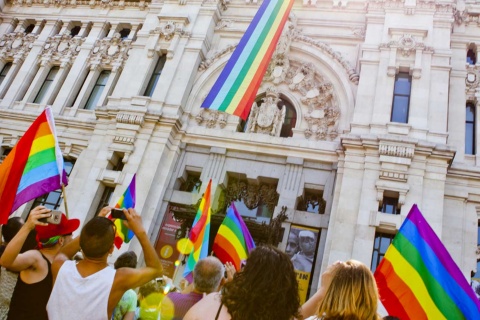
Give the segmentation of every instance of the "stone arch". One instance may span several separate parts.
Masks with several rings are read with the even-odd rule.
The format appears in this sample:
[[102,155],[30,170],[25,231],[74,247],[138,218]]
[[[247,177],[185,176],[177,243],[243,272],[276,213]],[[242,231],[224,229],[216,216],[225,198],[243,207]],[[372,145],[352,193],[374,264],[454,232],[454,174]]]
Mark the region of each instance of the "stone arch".
[[[306,41],[307,38],[302,36],[297,40],[293,38],[286,54],[278,55],[283,59],[287,59],[298,68],[301,63],[310,64],[315,70],[315,78],[317,82],[324,82],[333,89],[331,109],[338,108],[335,133],[331,135],[330,140],[336,139],[337,135],[345,130],[349,130],[349,125],[353,118],[354,100],[354,94],[358,81],[358,76],[355,71],[342,56],[323,43],[313,41]],[[185,111],[193,116],[206,111],[199,108],[225,65],[230,58],[235,46],[230,45],[204,62],[201,66],[190,95],[187,101]],[[305,137],[310,138],[307,134],[308,129],[306,123],[310,122],[305,119],[307,111],[305,96],[308,90],[292,90],[284,79],[268,79],[266,74],[257,95],[263,94],[268,86],[276,85],[280,94],[286,96],[293,104],[297,113],[297,122],[296,127],[305,130]],[[237,117],[223,114],[219,116],[224,123],[237,121]],[[321,133],[316,139],[323,140]],[[309,115],[309,121],[313,116]],[[300,91],[303,95],[299,95]]]

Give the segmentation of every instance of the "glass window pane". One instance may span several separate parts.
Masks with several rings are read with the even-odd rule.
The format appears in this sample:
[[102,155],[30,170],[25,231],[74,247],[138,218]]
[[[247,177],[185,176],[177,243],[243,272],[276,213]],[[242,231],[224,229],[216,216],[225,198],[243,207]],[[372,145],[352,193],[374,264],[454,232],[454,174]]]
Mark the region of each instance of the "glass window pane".
[[408,78],[400,77],[396,79],[394,91],[395,94],[410,95],[411,90],[411,86],[410,79]]
[[474,154],[474,124],[472,123],[466,123],[465,143],[465,153],[468,154]]
[[159,57],[154,70],[148,84],[146,89],[144,95],[145,96],[151,97],[152,96],[157,84],[166,61],[166,55]]
[[58,66],[54,67],[52,67],[48,74],[33,102],[36,103],[41,103],[43,100],[49,88],[53,82],[53,81],[59,70]]
[[469,103],[466,108],[466,121],[474,121],[475,117],[475,112],[474,107],[473,105]]
[[409,99],[408,97],[400,96],[395,96],[393,101],[392,120],[390,121],[394,122],[407,123],[408,119],[408,107]]
[[93,89],[87,102],[85,106],[85,109],[89,110],[93,110],[97,104],[103,91],[104,87],[105,86],[98,86],[96,85]]
[[103,70],[105,71],[102,71],[96,83],[98,85],[106,85],[107,82],[110,75],[111,71],[107,70]]
[[13,63],[9,62],[5,64],[0,74],[0,86],[1,84],[7,75],[12,65],[12,64]]

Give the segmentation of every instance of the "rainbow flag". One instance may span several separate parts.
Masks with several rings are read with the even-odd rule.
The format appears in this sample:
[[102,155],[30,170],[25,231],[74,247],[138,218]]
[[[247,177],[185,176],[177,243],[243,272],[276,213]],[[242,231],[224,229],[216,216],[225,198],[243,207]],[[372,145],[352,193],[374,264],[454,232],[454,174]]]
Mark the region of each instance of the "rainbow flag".
[[293,0],[264,0],[258,11],[240,41],[219,77],[213,86],[207,97],[201,106],[203,108],[221,111],[238,116],[245,120],[248,116],[258,90],[266,71],[281,34],[284,26],[294,2]]
[[403,319],[479,319],[480,311],[480,303],[475,294],[460,270],[453,260],[448,252],[420,212],[416,205],[414,205],[379,265],[374,273],[382,303],[390,315]]
[[[136,196],[136,174],[134,174],[130,183],[124,193],[120,198],[116,204],[115,208],[125,209],[131,208],[135,208]],[[126,227],[121,219],[115,219],[114,223],[116,226],[116,233],[114,241],[115,246],[119,249],[124,242],[128,244],[133,237],[134,233]]]
[[208,257],[211,212],[211,187],[212,181],[211,178],[203,196],[191,229],[189,237],[190,240],[193,244],[193,248],[187,260],[185,267],[183,276],[190,282],[192,281],[192,273],[195,265],[199,260]]
[[63,158],[56,135],[54,119],[51,109],[47,107],[32,124],[8,155],[0,166],[0,197],[1,201],[0,210],[0,224],[5,224],[10,214],[23,204],[44,194],[59,189],[63,185],[67,185],[68,182],[64,168]]
[[250,233],[243,220],[232,202],[220,227],[215,238],[213,246],[213,251],[222,263],[231,262],[235,265],[236,270],[239,271],[241,267],[241,262],[247,259],[248,255],[255,245]]

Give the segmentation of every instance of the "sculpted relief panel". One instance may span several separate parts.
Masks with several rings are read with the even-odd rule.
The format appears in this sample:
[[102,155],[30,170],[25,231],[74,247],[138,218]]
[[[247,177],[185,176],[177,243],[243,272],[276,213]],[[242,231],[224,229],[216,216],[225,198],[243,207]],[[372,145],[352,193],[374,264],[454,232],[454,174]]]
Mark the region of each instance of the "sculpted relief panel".
[[[338,135],[338,124],[340,117],[340,109],[336,98],[333,84],[324,78],[314,63],[297,58],[291,54],[290,49],[293,41],[306,43],[318,49],[344,68],[348,80],[354,84],[358,84],[358,74],[339,53],[332,50],[328,45],[302,35],[301,30],[297,28],[295,16],[291,15],[282,33],[263,80],[261,88],[265,90],[266,97],[254,103],[248,118],[246,131],[274,136],[280,136],[280,132],[284,123],[286,111],[284,106],[279,109],[278,104],[283,92],[290,96],[296,96],[298,105],[296,106],[297,118],[296,132],[302,129],[305,139],[326,140],[335,140]],[[209,55],[200,65],[199,72],[206,71],[214,62],[235,49],[235,45],[230,45],[223,50]],[[200,125],[204,124],[209,127],[216,127],[218,118],[225,124],[225,118],[215,114],[206,115],[203,108],[197,116],[197,121]],[[299,117],[304,121],[298,121]]]

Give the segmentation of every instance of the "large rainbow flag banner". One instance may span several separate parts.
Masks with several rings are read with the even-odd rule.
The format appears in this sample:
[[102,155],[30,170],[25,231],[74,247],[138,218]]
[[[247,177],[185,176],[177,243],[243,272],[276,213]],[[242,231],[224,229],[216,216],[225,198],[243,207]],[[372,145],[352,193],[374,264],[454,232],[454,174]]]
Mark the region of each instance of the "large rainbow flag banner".
[[199,260],[208,257],[211,211],[211,186],[212,182],[211,178],[203,196],[190,232],[189,238],[193,245],[193,248],[187,260],[183,275],[190,283],[192,280],[192,273],[195,265]]
[[59,189],[63,185],[67,185],[68,182],[64,168],[63,158],[56,135],[54,119],[51,109],[47,107],[32,124],[8,155],[0,166],[0,197],[1,201],[0,210],[0,224],[5,224],[10,214],[23,204],[44,194]]
[[215,238],[213,246],[213,251],[222,263],[231,262],[235,265],[236,271],[240,270],[242,261],[246,260],[250,252],[255,246],[253,239],[241,216],[235,207],[233,202],[232,202],[220,227]]
[[[124,193],[120,198],[116,204],[115,208],[125,209],[131,208],[135,208],[136,196],[136,174],[134,174],[130,183]],[[119,249],[124,242],[128,244],[133,237],[135,233],[126,227],[121,219],[115,219],[114,223],[116,226],[116,233],[114,241],[115,246]]]
[[201,107],[221,111],[238,116],[245,120],[247,118],[262,80],[264,76],[285,24],[293,4],[295,0],[264,0],[257,13],[250,24],[223,70],[203,103]]
[[402,319],[449,319],[479,319],[480,311],[480,303],[471,287],[454,261],[433,230],[422,215],[417,206],[414,204],[374,274],[378,287],[381,301],[389,314]]

